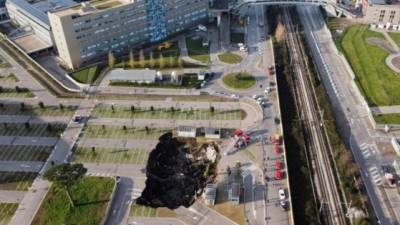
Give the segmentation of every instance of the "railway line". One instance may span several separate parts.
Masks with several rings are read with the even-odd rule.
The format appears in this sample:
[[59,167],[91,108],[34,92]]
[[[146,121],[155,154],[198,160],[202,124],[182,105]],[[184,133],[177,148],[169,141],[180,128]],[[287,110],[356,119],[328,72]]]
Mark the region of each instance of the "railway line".
[[310,156],[314,185],[319,203],[320,217],[323,224],[336,225],[346,225],[345,213],[342,205],[335,171],[331,164],[330,147],[325,135],[319,108],[314,89],[311,81],[311,77],[305,59],[307,58],[302,47],[301,39],[292,21],[288,7],[283,7],[283,20],[286,30],[286,43],[288,47],[293,74],[293,78],[296,95],[296,103],[299,110],[307,146]]

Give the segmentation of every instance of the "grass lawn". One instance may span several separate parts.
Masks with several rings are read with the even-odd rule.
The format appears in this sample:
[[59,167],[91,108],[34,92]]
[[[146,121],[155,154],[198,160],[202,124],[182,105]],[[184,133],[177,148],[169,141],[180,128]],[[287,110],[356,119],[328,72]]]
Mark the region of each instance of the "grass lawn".
[[25,115],[46,116],[62,116],[71,117],[75,111],[77,107],[75,106],[66,106],[62,109],[59,108],[61,107],[55,106],[46,106],[43,108],[38,107],[40,106],[26,105],[25,104],[25,108],[26,109],[22,110],[19,104],[4,104],[0,109],[0,115]]
[[105,211],[109,201],[115,182],[112,178],[98,177],[85,177],[79,182],[71,187],[71,193],[76,205],[73,209],[68,200],[65,190],[55,185],[52,185],[43,202],[32,223],[32,225],[76,224],[83,225],[95,225],[99,224],[105,215]]
[[92,116],[95,117],[120,118],[145,119],[168,119],[191,120],[243,120],[246,116],[246,112],[240,109],[224,110],[219,110],[215,109],[213,113],[208,109],[197,109],[189,110],[191,109],[182,110],[175,107],[173,111],[169,108],[155,108],[152,112],[150,109],[142,108],[135,107],[134,112],[131,111],[130,107],[115,107],[113,112],[110,106],[101,105],[96,107],[93,111]]
[[25,123],[2,123],[0,126],[0,135],[3,136],[23,136],[46,137],[57,137],[63,132],[67,125],[66,124],[58,123],[50,123],[50,129],[47,124],[30,124],[29,127],[26,127]]
[[242,57],[239,55],[233,53],[227,52],[223,53],[218,55],[219,60],[225,63],[232,64],[237,64],[241,62],[242,61]]
[[119,139],[123,139],[128,138],[140,140],[156,140],[162,135],[168,132],[171,132],[172,129],[168,128],[149,128],[148,133],[144,127],[126,127],[126,130],[123,129],[123,126],[105,126],[103,127],[99,125],[90,125],[84,128],[83,137],[88,138],[102,138]]
[[10,190],[23,191],[27,191],[33,182],[37,174],[38,173],[30,172],[8,172],[0,171],[0,190]]
[[156,215],[156,209],[150,207],[138,205],[136,204],[132,204],[131,206],[130,213],[129,215],[133,217],[155,217]]
[[0,225],[7,225],[10,220],[12,217],[14,213],[18,207],[18,204],[16,203],[0,203]]
[[186,38],[186,41],[188,52],[189,57],[201,62],[206,63],[210,62],[209,49],[209,47],[203,47],[202,44],[202,38],[200,38],[196,40],[192,38]]
[[29,89],[25,88],[21,88],[15,89],[17,88],[10,88],[0,87],[0,97],[8,97],[25,98],[30,98],[34,97],[34,95]]
[[94,152],[89,148],[79,147],[75,152],[74,157],[74,161],[81,163],[85,162],[104,163],[127,164],[146,164],[150,151],[143,149],[126,149],[104,148],[96,148]]
[[16,82],[19,82],[19,79],[14,75],[16,74],[10,73],[7,75],[0,75],[0,81]]
[[371,45],[366,42],[366,39],[370,37],[380,38],[384,39],[382,34],[368,30],[368,26],[362,25],[356,25],[348,28],[341,39],[340,44],[344,52],[347,59],[356,75],[356,81],[360,89],[370,106],[395,105],[400,104],[400,75],[398,75],[385,64],[385,58],[390,54],[386,51],[376,46]]
[[398,46],[400,46],[400,33],[394,32],[388,32],[389,36],[395,41]]
[[88,84],[93,83],[96,79],[100,73],[101,69],[100,70],[99,66],[94,66],[92,67],[86,68],[72,73],[70,74],[72,78],[81,83]]
[[381,124],[400,124],[400,114],[398,113],[394,113],[396,114],[384,114],[374,115],[374,120],[375,118],[376,123]]
[[254,77],[249,73],[245,72],[237,72],[239,73],[234,73],[226,74],[222,79],[225,85],[229,87],[229,88],[236,89],[240,90],[247,89],[255,85],[256,82]]

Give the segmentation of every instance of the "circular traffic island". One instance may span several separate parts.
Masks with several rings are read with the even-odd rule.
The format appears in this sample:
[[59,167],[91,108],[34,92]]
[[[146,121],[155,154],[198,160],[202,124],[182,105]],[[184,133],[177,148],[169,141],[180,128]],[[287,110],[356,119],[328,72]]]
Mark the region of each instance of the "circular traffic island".
[[229,88],[239,90],[249,89],[250,88],[256,84],[256,80],[255,80],[254,76],[247,72],[237,72],[235,73],[230,73],[223,76],[222,80],[224,84],[225,85]]
[[227,52],[221,54],[219,54],[218,57],[220,61],[228,64],[237,64],[241,62],[242,61],[242,57],[239,55],[233,53]]

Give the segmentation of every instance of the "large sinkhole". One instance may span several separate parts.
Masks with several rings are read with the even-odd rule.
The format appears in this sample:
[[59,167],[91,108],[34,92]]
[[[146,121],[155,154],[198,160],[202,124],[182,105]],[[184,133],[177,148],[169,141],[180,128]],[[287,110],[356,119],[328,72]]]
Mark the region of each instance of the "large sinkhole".
[[159,142],[154,150],[150,153],[146,168],[146,186],[141,195],[136,201],[137,204],[153,207],[166,207],[173,209],[183,206],[188,207],[193,204],[197,197],[201,195],[206,185],[214,181],[217,175],[217,165],[220,158],[218,146],[214,143],[199,143],[193,138],[181,138],[173,137],[172,133],[167,133],[160,137]]

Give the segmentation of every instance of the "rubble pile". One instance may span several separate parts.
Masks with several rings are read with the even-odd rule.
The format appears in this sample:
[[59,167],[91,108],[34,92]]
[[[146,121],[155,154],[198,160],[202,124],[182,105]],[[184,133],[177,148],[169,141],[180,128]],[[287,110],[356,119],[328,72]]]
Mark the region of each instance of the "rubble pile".
[[189,207],[202,192],[206,185],[214,181],[217,174],[217,164],[220,158],[218,146],[214,143],[198,144],[194,138],[174,138],[170,132],[160,137],[159,142],[154,150],[150,153],[146,169],[147,180],[146,181],[146,186],[141,195],[137,200],[137,204],[145,205],[153,207],[167,207],[171,209],[177,208],[181,206]]

